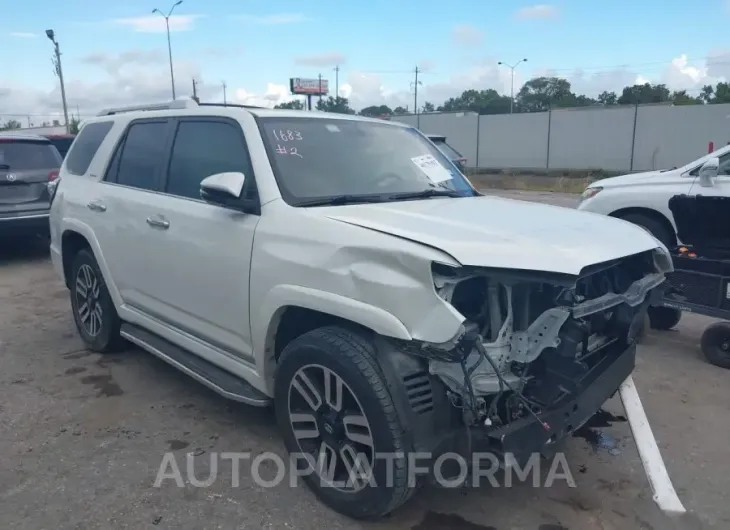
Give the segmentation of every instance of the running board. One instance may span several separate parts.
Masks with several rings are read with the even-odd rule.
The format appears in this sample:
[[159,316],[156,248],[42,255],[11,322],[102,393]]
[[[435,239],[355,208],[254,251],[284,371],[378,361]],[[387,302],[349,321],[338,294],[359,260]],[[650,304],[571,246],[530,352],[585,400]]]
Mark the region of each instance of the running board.
[[222,396],[232,400],[254,406],[264,407],[270,405],[271,399],[244,380],[204,359],[179,347],[151,332],[132,324],[122,323],[120,334],[123,338],[163,360]]

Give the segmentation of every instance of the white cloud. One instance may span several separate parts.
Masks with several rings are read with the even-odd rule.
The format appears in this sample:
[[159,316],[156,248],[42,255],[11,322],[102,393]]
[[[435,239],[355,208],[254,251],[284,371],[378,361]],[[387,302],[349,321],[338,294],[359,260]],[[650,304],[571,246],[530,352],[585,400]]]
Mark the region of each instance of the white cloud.
[[452,30],[451,35],[452,39],[456,44],[464,46],[476,46],[482,43],[484,36],[483,32],[477,28],[473,26],[465,24],[455,26]]
[[558,11],[555,6],[546,4],[538,4],[518,9],[516,13],[517,17],[521,19],[550,19],[558,17]]
[[332,67],[346,63],[346,57],[342,54],[338,52],[330,52],[315,55],[299,56],[294,58],[294,63],[301,66],[322,67]]
[[[153,14],[145,16],[115,19],[113,22],[118,25],[129,27],[138,32],[152,33],[163,32],[167,30],[165,18],[159,14]],[[203,17],[203,15],[170,15],[169,22],[170,31],[186,31],[191,30],[196,20]]]
[[[148,50],[135,49],[116,54],[92,53],[80,58],[86,67],[98,70],[82,78],[75,78],[72,70],[67,74],[66,89],[70,111],[75,114],[78,107],[83,117],[93,115],[103,108],[145,102],[167,101],[171,98],[168,58],[164,50]],[[703,85],[730,79],[730,50],[718,49],[710,53],[708,59],[694,60],[684,55],[657,67],[604,69],[578,68],[569,71],[531,70],[527,64],[515,71],[515,92],[528,78],[540,75],[557,75],[570,80],[574,92],[594,97],[604,90],[620,92],[624,86],[642,82],[665,83],[672,91],[685,89],[696,96]],[[35,124],[59,118],[62,114],[60,89],[58,83],[47,89],[21,84],[12,75],[0,79],[0,120],[17,119],[26,124],[28,114]],[[428,101],[438,105],[470,88],[493,89],[507,95],[510,89],[510,72],[491,58],[447,79],[435,80],[436,73],[425,75],[418,96],[419,107]],[[357,109],[376,104],[413,108],[413,94],[408,77],[379,76],[352,70],[342,70],[340,77],[339,95],[349,98],[352,106]],[[206,78],[201,67],[205,62],[207,50],[203,49],[200,53],[174,60],[177,97],[192,95],[191,79],[196,78],[198,94],[203,101],[223,101],[222,82],[219,76]],[[228,101],[252,105],[269,106],[294,99],[286,84],[269,83],[259,86],[236,83],[228,79]]]
[[302,13],[278,13],[280,14],[262,15],[250,15],[252,14],[239,15],[235,17],[239,20],[250,23],[271,25],[277,24],[288,24],[306,22],[311,19]]
[[37,34],[32,33],[28,32],[11,32],[8,34],[12,37],[17,38],[36,38]]

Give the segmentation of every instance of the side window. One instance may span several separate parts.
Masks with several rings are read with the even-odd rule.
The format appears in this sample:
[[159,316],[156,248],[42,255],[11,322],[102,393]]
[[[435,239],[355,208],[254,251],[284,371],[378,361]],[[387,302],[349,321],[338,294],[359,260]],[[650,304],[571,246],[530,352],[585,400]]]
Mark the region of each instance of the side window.
[[730,151],[719,158],[719,166],[718,175],[730,176]]
[[66,157],[66,170],[75,175],[85,175],[93,159],[101,144],[113,126],[113,121],[103,121],[99,122],[90,123],[84,126],[77,137],[73,141],[71,148]]
[[181,121],[176,134],[170,162],[166,192],[183,197],[196,199],[200,199],[200,184],[203,179],[213,174],[225,172],[241,172],[248,177],[247,182],[252,182],[251,165],[241,130],[238,126],[220,121]]
[[[133,123],[127,132],[118,165],[116,183],[147,190],[156,190],[158,186],[158,172],[166,156],[166,134],[168,125],[167,121]],[[115,160],[109,170],[114,170]]]

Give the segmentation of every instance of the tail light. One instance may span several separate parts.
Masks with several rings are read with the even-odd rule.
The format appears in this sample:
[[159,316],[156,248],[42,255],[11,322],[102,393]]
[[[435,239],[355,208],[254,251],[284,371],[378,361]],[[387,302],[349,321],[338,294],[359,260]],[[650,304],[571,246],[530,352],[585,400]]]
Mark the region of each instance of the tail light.
[[51,182],[58,178],[59,174],[59,171],[57,170],[53,170],[49,172],[48,177],[48,181]]

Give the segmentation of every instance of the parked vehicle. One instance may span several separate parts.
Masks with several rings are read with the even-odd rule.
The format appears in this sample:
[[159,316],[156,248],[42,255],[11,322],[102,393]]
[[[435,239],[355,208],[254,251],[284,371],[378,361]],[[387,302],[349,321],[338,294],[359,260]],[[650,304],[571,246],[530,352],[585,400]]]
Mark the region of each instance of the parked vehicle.
[[668,247],[672,247],[678,243],[676,222],[669,208],[669,199],[676,195],[693,193],[697,191],[697,179],[701,166],[710,159],[716,157],[719,161],[718,175],[710,193],[715,195],[730,196],[730,144],[678,168],[636,173],[600,180],[589,185],[584,192],[578,210],[613,216],[643,226]]
[[76,135],[70,134],[56,134],[52,135],[43,135],[49,139],[59,152],[62,157],[65,157]]
[[466,442],[523,461],[536,452],[548,452],[587,421],[631,374],[635,363],[635,338],[651,301],[658,296],[671,263],[667,250],[645,230],[622,221],[554,207],[481,195],[422,132],[403,124],[350,115],[205,104],[182,99],[168,104],[108,110],[85,122],[63,164],[51,207],[51,256],[56,271],[69,289],[71,306],[80,338],[95,352],[113,351],[128,341],[157,356],[226,397],[252,405],[273,406],[287,451],[299,457],[305,481],[325,504],[356,519],[382,516],[404,503],[415,489],[418,462],[411,455],[463,449]]
[[696,195],[676,195],[669,200],[669,207],[673,214],[680,238],[685,244],[672,249],[675,271],[668,276],[668,285],[662,305],[651,309],[650,316],[653,320],[666,322],[665,330],[679,323],[682,311],[687,311],[723,320],[707,327],[701,338],[702,351],[710,362],[721,367],[730,368],[730,197],[712,194],[720,164],[718,158],[709,158],[703,166],[698,177],[699,183]]
[[0,133],[0,236],[4,237],[11,236],[24,237],[40,235],[47,236],[49,231],[49,197],[47,185],[56,179],[62,162],[61,156],[49,140],[42,136],[14,133]]
[[466,158],[449,144],[446,141],[446,137],[442,135],[428,134],[427,137],[455,164],[459,167],[463,174],[466,170],[467,158]]

